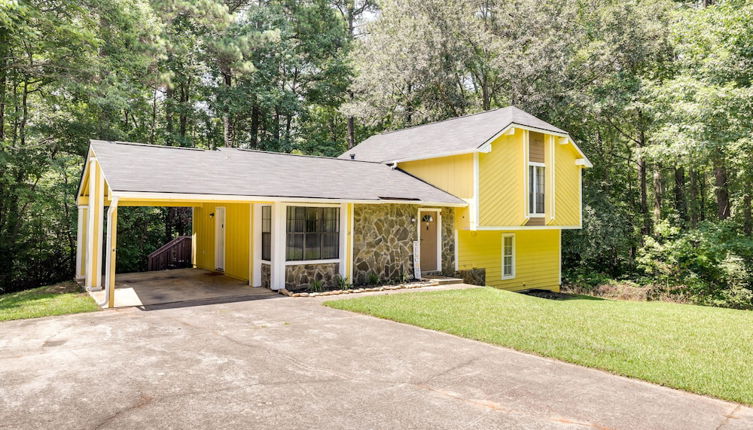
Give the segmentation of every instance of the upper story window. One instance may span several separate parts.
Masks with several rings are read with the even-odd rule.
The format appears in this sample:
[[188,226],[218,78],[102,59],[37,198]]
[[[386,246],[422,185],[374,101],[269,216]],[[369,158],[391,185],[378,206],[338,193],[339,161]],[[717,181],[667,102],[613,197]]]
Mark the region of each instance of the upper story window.
[[528,175],[529,179],[528,190],[528,211],[530,216],[536,217],[545,215],[545,139],[543,133],[529,132],[529,150]]
[[323,207],[311,207],[289,206],[287,210],[287,237],[286,260],[291,261],[331,259],[339,258],[339,246],[340,232],[339,208]]
[[529,214],[532,216],[544,216],[545,212],[545,167],[543,163],[539,163],[529,162]]

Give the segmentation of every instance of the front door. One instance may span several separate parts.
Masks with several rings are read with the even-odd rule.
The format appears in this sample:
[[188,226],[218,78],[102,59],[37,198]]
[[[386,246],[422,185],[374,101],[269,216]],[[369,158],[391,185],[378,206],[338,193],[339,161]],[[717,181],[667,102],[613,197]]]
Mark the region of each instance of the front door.
[[225,261],[225,207],[217,207],[215,210],[215,265],[217,271],[224,271]]
[[438,265],[438,212],[433,211],[420,212],[420,232],[419,236],[420,244],[420,266],[422,272],[431,272],[439,270]]

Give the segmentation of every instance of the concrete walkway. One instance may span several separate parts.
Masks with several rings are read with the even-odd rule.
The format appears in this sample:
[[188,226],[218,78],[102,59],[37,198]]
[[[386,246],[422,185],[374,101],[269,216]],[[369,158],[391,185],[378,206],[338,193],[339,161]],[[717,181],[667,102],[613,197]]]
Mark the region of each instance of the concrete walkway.
[[188,307],[167,308],[145,311],[133,308],[51,318],[0,323],[0,428],[236,428],[479,429],[501,428],[614,429],[753,429],[753,411],[749,408],[427,330],[323,307],[320,298],[289,298],[278,296],[272,298]]

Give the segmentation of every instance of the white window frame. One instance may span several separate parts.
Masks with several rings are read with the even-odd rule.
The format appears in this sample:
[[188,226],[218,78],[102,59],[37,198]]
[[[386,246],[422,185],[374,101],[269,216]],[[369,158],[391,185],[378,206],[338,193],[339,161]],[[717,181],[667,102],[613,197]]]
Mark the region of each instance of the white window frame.
[[[501,250],[501,279],[504,280],[514,279],[516,276],[516,237],[515,233],[502,233]],[[511,257],[512,273],[508,275],[505,274],[505,238],[511,238],[512,242],[512,252]]]
[[[282,245],[285,251],[283,260],[285,266],[290,266],[312,264],[325,264],[340,263],[340,271],[342,273],[345,259],[344,249],[346,238],[346,231],[343,224],[343,218],[345,210],[345,204],[311,203],[288,203],[285,208],[284,221],[283,223],[285,235]],[[340,230],[338,238],[339,242],[338,247],[339,257],[331,259],[297,260],[287,260],[287,207],[305,207],[328,208],[338,208],[338,217],[340,221]]]
[[528,161],[529,171],[528,183],[530,184],[531,180],[530,167],[535,167],[533,170],[534,177],[533,178],[533,189],[527,190],[528,196],[528,205],[527,209],[529,218],[541,218],[545,217],[546,211],[546,187],[545,185],[544,206],[544,212],[540,213],[530,212],[530,208],[532,205],[535,209],[537,205],[538,177],[536,166],[544,169],[543,177],[546,184],[546,164],[539,162],[532,162]]

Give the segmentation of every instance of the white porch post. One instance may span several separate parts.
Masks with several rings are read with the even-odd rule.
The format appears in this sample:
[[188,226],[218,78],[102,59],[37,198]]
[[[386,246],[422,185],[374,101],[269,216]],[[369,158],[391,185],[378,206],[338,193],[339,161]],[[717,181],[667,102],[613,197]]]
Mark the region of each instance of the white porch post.
[[91,158],[89,166],[89,202],[87,232],[86,238],[87,242],[86,259],[86,281],[85,283],[87,288],[96,290],[101,287],[101,276],[102,226],[102,222],[104,194],[104,178],[99,171],[95,157]]
[[347,237],[350,230],[348,212],[348,203],[341,203],[339,210],[340,214],[339,253],[339,274],[341,278],[347,277],[347,257],[346,247],[348,239]]
[[75,272],[75,278],[77,281],[85,278],[85,269],[86,271],[85,262],[85,231],[88,227],[87,222],[87,218],[88,214],[87,211],[88,205],[80,205],[78,208],[78,216],[76,257]]
[[252,204],[252,241],[250,245],[250,249],[253,250],[253,274],[252,287],[259,287],[262,285],[261,274],[261,262],[262,252],[261,241],[262,219],[261,213],[262,213],[261,204]]
[[286,205],[281,203],[273,203],[271,207],[272,224],[271,239],[271,269],[270,286],[272,290],[278,290],[285,287],[285,266],[286,232]]
[[107,215],[107,239],[106,258],[105,277],[107,297],[107,307],[114,307],[115,280],[116,268],[117,229],[118,198],[113,198],[109,207]]

